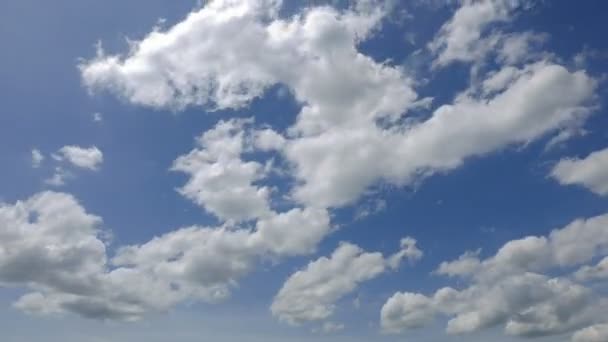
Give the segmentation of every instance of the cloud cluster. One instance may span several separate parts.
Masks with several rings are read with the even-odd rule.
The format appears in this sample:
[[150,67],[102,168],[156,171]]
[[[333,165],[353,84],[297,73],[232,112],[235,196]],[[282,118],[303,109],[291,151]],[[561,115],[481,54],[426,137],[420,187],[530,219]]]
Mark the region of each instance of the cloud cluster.
[[[571,71],[545,58],[518,66],[506,65],[483,78],[486,93],[479,95],[476,83],[458,95],[453,103],[441,106],[434,111],[428,120],[412,124],[402,120],[407,113],[429,101],[418,99],[407,71],[400,67],[377,62],[360,52],[356,45],[371,34],[385,15],[383,6],[357,6],[342,10],[325,7],[312,7],[291,18],[285,19],[274,16],[277,2],[213,1],[167,31],[156,31],[137,43],[126,57],[101,55],[81,66],[84,83],[92,89],[107,89],[134,103],[157,107],[181,108],[188,105],[202,105],[219,109],[240,108],[261,95],[271,85],[284,84],[303,106],[296,120],[284,136],[267,134],[258,141],[267,149],[277,149],[293,167],[292,173],[298,183],[291,193],[299,203],[335,207],[351,204],[379,181],[401,186],[412,184],[422,176],[458,167],[467,158],[492,152],[513,144],[527,143],[563,128],[587,113],[597,83],[583,71]],[[440,60],[454,59],[457,51],[471,51],[461,40],[472,41],[481,36],[484,25],[509,17],[511,2],[465,2],[436,38],[446,48],[437,50]],[[505,46],[521,46],[532,37],[504,35]],[[464,20],[483,20],[474,24],[460,22]],[[492,15],[476,16],[477,11]],[[267,195],[263,191],[256,195],[261,198]],[[265,208],[247,209],[262,212]]]
[[[390,8],[384,1],[359,0],[344,9],[313,5],[286,19],[280,16],[281,0],[211,0],[168,30],[158,28],[133,45],[127,55],[107,55],[101,48],[96,57],[79,65],[83,81],[90,90],[106,90],[133,104],[178,111],[193,105],[210,110],[241,109],[275,85],[285,86],[302,107],[286,131],[256,128],[250,119],[223,120],[197,138],[195,148],[174,160],[171,170],[187,174],[188,180],[177,191],[221,221],[216,227],[193,226],[177,229],[143,243],[120,247],[111,258],[106,252],[107,242],[100,237],[99,218],[86,212],[69,194],[41,193],[26,201],[0,207],[0,284],[32,289],[14,305],[33,313],[75,312],[86,317],[133,320],[151,311],[163,311],[188,300],[213,302],[226,298],[242,277],[252,271],[260,260],[310,254],[331,230],[330,209],[354,204],[381,183],[407,187],[430,175],[458,168],[469,158],[485,155],[515,145],[523,145],[551,135],[557,137],[586,118],[592,110],[597,81],[583,70],[568,69],[548,54],[537,53],[533,46],[544,38],[532,32],[512,34],[488,30],[494,24],[508,22],[523,2],[505,0],[465,1],[429,45],[435,69],[458,61],[472,64],[476,77],[449,102],[431,108],[432,98],[419,98],[409,69],[387,62],[379,62],[361,52],[358,46],[378,30]],[[502,324],[510,335],[527,336],[551,335],[601,323],[594,320],[607,304],[591,300],[594,293],[582,282],[604,277],[605,264],[585,265],[571,277],[549,277],[544,271],[583,265],[608,252],[607,216],[580,220],[545,237],[531,237],[507,243],[495,256],[483,260],[478,252],[469,252],[455,261],[442,264],[436,273],[465,279],[469,286],[461,290],[446,287],[429,296],[413,293],[396,293],[382,308],[382,328],[391,333],[425,325],[439,312],[451,317],[447,330],[451,333],[469,332]],[[413,239],[403,239],[400,252],[388,257],[346,243],[291,276],[276,296],[270,309],[277,318],[295,324],[324,320],[321,331],[341,330],[343,325],[326,321],[334,312],[336,303],[364,282],[398,266],[402,259],[415,260],[422,256]],[[560,162],[552,174],[564,184],[579,183],[603,195],[601,171],[602,153],[580,160]],[[81,169],[98,170],[104,156],[97,147],[64,146],[53,157]],[[291,188],[280,194],[287,204],[276,206],[271,179],[272,160],[259,160],[267,152],[282,160]],[[576,333],[582,340],[603,334],[603,325],[596,325]],[[60,166],[50,182],[59,185],[70,174]],[[495,57],[496,66],[480,67],[490,55]],[[424,118],[411,118],[414,110],[426,111]]]
[[427,325],[438,313],[448,316],[447,332],[451,334],[463,334],[502,325],[508,335],[529,337],[561,334],[594,324],[608,313],[608,298],[601,299],[583,280],[602,276],[603,262],[594,267],[584,266],[571,276],[552,277],[548,274],[557,269],[566,271],[574,267],[588,263],[600,256],[608,256],[608,214],[583,220],[577,220],[562,228],[554,230],[547,236],[532,236],[508,242],[492,257],[481,259],[478,253],[468,252],[453,262],[443,262],[435,273],[460,278],[468,284],[462,289],[447,287],[439,289],[431,296],[415,293],[396,293],[384,304],[381,314],[381,325],[386,332],[399,332]]
[[374,278],[390,269],[397,269],[404,258],[409,261],[415,261],[422,257],[422,253],[416,246],[416,241],[411,238],[403,238],[401,242],[401,250],[393,255],[385,257],[379,252],[366,252],[358,246],[348,243],[343,243],[334,251],[330,257],[322,257],[309,263],[306,268],[295,273],[289,277],[273,301],[271,308],[272,313],[281,320],[296,325],[307,322],[324,321],[332,315],[337,301],[355,290],[359,284]]
[[[56,187],[65,185],[67,180],[76,176],[71,169],[82,169],[90,171],[98,171],[100,166],[103,162],[103,154],[101,150],[95,146],[87,147],[89,148],[73,145],[66,145],[57,150],[56,152],[51,154],[52,159],[57,163],[54,169],[53,175],[45,180],[45,183]],[[33,149],[31,153],[32,163],[32,167],[39,168],[46,157],[39,149]]]
[[26,201],[0,206],[0,285],[26,287],[32,290],[17,301],[14,306],[27,312],[43,314],[73,312],[89,318],[104,319],[133,320],[153,311],[164,311],[183,301],[199,301],[214,302],[227,297],[231,289],[243,275],[251,271],[256,261],[267,256],[277,257],[309,253],[329,228],[329,218],[324,210],[296,209],[259,220],[254,230],[232,227],[185,227],[155,238],[144,244],[120,247],[112,258],[107,255],[107,242],[101,229],[101,219],[86,212],[70,194],[46,192],[35,195]]

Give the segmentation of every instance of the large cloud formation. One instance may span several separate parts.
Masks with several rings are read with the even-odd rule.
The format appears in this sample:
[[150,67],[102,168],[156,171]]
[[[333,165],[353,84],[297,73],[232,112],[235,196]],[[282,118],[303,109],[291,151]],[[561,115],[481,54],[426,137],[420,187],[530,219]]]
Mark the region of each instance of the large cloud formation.
[[[508,335],[531,337],[561,334],[601,322],[608,312],[608,298],[602,298],[585,285],[585,280],[602,277],[604,270],[601,262],[596,268],[585,265],[598,257],[608,255],[608,214],[583,220],[577,220],[562,228],[554,230],[547,236],[531,236],[508,242],[493,256],[482,260],[477,253],[467,252],[455,261],[441,263],[436,274],[461,278],[467,285],[462,289],[447,287],[439,289],[431,296],[415,293],[396,293],[384,304],[381,314],[381,323],[384,331],[395,333],[423,326],[431,322],[436,314],[448,315],[447,333],[462,334],[502,325]],[[558,268],[564,271],[584,264],[581,269],[570,276],[554,277],[547,275]],[[575,341],[588,333],[583,331],[576,334]]]
[[[74,312],[91,318],[136,319],[151,311],[164,311],[184,301],[218,301],[228,296],[239,280],[267,256],[275,259],[312,253],[331,230],[330,209],[352,204],[382,183],[406,187],[435,173],[455,169],[472,157],[481,156],[515,145],[523,145],[560,132],[585,119],[592,110],[597,81],[584,70],[570,70],[549,54],[535,53],[534,44],[543,41],[537,33],[487,33],[492,24],[508,22],[518,7],[512,0],[465,1],[428,46],[433,58],[431,70],[457,62],[473,63],[476,77],[449,102],[430,108],[432,99],[417,96],[417,83],[405,67],[375,60],[360,51],[359,44],[374,35],[391,9],[383,1],[361,0],[341,9],[328,6],[308,6],[289,18],[280,17],[281,0],[213,0],[188,15],[184,20],[165,30],[158,28],[134,44],[127,55],[108,55],[101,50],[96,57],[79,65],[84,84],[92,91],[106,90],[133,104],[176,111],[195,105],[210,110],[242,109],[277,84],[288,89],[301,106],[296,118],[285,131],[256,127],[252,120],[223,120],[197,138],[195,148],[175,160],[171,168],[190,177],[178,191],[221,221],[216,227],[193,226],[177,229],[143,243],[121,247],[111,257],[106,254],[107,242],[100,237],[100,219],[86,212],[71,195],[44,192],[22,202],[0,207],[0,262],[0,284],[32,289],[14,305],[24,310],[39,313]],[[579,266],[606,251],[605,216],[577,222],[547,237],[532,237],[505,245],[494,257],[483,260],[474,252],[439,268],[438,273],[463,277],[472,283],[465,290],[444,289],[431,296],[399,292],[382,308],[383,329],[392,332],[423,325],[439,312],[454,316],[447,330],[458,334],[504,323],[510,334],[530,336],[563,332],[591,324],[604,303],[591,303],[591,290],[573,278],[552,278],[540,272],[551,268]],[[294,323],[323,320],[331,316],[334,303],[362,283],[393,267],[400,259],[367,252],[345,243],[328,258],[320,258],[288,279],[271,307],[278,318]],[[291,187],[282,194],[288,205],[276,206],[271,176],[274,157],[280,158]],[[61,153],[75,165],[95,170],[101,161],[102,154],[66,149]],[[600,277],[603,263],[578,271],[578,279]],[[19,271],[27,263],[44,266],[36,274]],[[603,332],[601,324],[577,334],[583,336]],[[343,265],[348,271],[341,277],[326,276]],[[423,119],[412,119],[412,111],[427,111]],[[402,252],[413,249],[412,240],[405,240]],[[258,160],[265,152],[274,155],[267,160]],[[496,67],[482,65],[493,57]],[[327,330],[342,326],[326,322]]]
[[[375,61],[358,50],[358,43],[368,38],[382,22],[387,7],[362,1],[343,11],[325,6],[307,8],[296,16],[285,19],[277,16],[280,1],[216,1],[209,3],[167,31],[158,30],[136,43],[128,56],[108,56],[102,53],[96,58],[81,65],[82,78],[91,90],[106,89],[133,103],[147,106],[177,109],[198,104],[213,109],[234,109],[243,107],[275,83],[287,86],[302,106],[296,120],[285,134],[286,142],[280,146],[282,156],[293,166],[293,175],[299,183],[292,191],[293,197],[301,203],[337,207],[353,203],[372,186],[382,181],[398,185],[409,185],[422,176],[457,167],[467,158],[492,152],[512,144],[527,143],[567,126],[587,113],[597,83],[583,71],[571,71],[545,57],[529,62],[512,56],[500,69],[486,75],[485,83],[490,90],[480,95],[475,84],[458,95],[453,103],[438,107],[426,121],[411,124],[401,120],[411,111],[428,102],[417,98],[414,82],[403,68]],[[460,32],[459,25],[476,32],[490,23],[508,15],[510,7],[493,0],[487,9],[468,9],[482,5],[467,1],[451,22],[439,32],[436,45],[448,46],[441,50],[440,61],[469,49],[465,41],[476,38],[476,34]],[[478,18],[462,11],[497,13],[487,17],[488,23],[471,24],[462,20]],[[531,34],[505,37],[507,49],[517,40],[523,45]],[[508,73],[509,77],[496,77]]]
[[297,208],[284,213],[278,213],[258,221],[255,229],[236,229],[232,227],[186,227],[155,238],[145,244],[121,247],[111,259],[106,252],[108,243],[103,237],[100,218],[88,213],[71,195],[53,192],[45,192],[35,195],[26,201],[0,206],[0,285],[26,287],[32,290],[17,301],[15,306],[27,312],[43,314],[73,312],[90,318],[128,320],[134,320],[149,312],[164,311],[185,300],[216,301],[226,297],[239,278],[251,271],[257,259],[266,256],[277,257],[310,253],[329,228],[329,219],[325,211]]

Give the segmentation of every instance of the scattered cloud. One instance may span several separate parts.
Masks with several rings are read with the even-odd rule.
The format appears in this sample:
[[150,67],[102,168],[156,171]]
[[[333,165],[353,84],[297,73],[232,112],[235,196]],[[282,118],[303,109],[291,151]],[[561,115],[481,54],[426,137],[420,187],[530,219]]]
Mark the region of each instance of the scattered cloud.
[[[562,228],[554,230],[547,236],[531,236],[507,242],[494,256],[481,260],[478,253],[467,252],[455,261],[442,263],[436,273],[459,277],[468,284],[462,290],[446,287],[438,290],[431,297],[416,293],[396,293],[384,304],[381,314],[381,324],[384,332],[395,333],[424,326],[432,321],[436,314],[448,315],[447,332],[451,334],[463,334],[502,325],[508,335],[528,337],[555,335],[569,332],[598,323],[598,318],[608,314],[608,298],[603,298],[573,276],[552,277],[546,273],[556,269],[567,270],[571,267],[588,263],[599,256],[608,255],[608,214],[583,220],[577,220]],[[590,268],[583,268],[579,275],[593,273]]]
[[96,113],[93,113],[93,121],[97,123],[99,123],[103,122],[103,117],[102,113],[98,112],[94,112]]
[[31,154],[31,159],[32,167],[35,168],[39,168],[44,160],[45,160],[45,156],[42,154],[40,150],[36,149],[32,149]]
[[59,161],[65,160],[74,166],[81,168],[96,171],[103,161],[103,153],[95,146],[87,148],[73,145],[67,145],[69,146],[64,146],[58,150],[56,154],[53,154],[53,158]]
[[116,254],[111,258],[107,253],[108,245],[101,227],[102,219],[89,213],[69,194],[53,192],[43,192],[23,201],[0,207],[0,286],[26,287],[32,291],[21,297],[14,305],[19,309],[32,314],[57,314],[69,312],[93,319],[136,320],[149,313],[166,311],[181,302],[194,301],[216,302],[226,298],[242,276],[250,272],[256,263],[269,256],[277,257],[310,253],[328,228],[329,219],[325,211],[295,209],[258,221],[256,230],[234,227],[189,227],[178,229],[140,245],[118,246]]
[[380,252],[366,252],[358,246],[348,243],[343,243],[334,251],[330,257],[322,257],[309,263],[306,268],[295,273],[289,277],[273,301],[271,308],[273,315],[290,324],[297,325],[308,322],[317,322],[326,320],[333,314],[337,301],[355,290],[362,283],[377,277],[388,270],[398,268],[402,260],[415,261],[422,257],[422,253],[416,246],[416,241],[410,238],[406,238],[401,241],[401,250],[395,254],[385,258]]
[[67,180],[74,177],[72,173],[60,166],[56,166],[53,175],[45,180],[44,183],[52,186],[59,187],[65,185]]
[[599,195],[603,196],[608,194],[608,174],[606,171],[608,168],[608,148],[593,152],[583,159],[575,158],[568,158],[560,160],[555,166],[550,175],[562,185],[580,185]]

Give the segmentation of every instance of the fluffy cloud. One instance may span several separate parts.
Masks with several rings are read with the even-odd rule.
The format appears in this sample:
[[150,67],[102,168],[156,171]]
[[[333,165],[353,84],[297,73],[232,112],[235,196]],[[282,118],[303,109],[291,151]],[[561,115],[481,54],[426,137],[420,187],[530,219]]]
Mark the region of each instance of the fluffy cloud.
[[443,25],[434,40],[429,45],[429,49],[439,55],[435,63],[442,66],[450,63],[454,61],[462,61],[466,62],[478,60],[486,54],[494,45],[495,41],[492,39],[482,39],[485,30],[490,24],[508,21],[511,13],[517,6],[520,1],[498,0],[474,1],[467,0],[462,2],[462,6],[456,11],[451,19]]
[[386,258],[379,252],[366,252],[359,247],[349,243],[343,243],[334,251],[330,257],[322,257],[310,263],[306,268],[295,273],[289,277],[275,298],[271,307],[272,313],[281,320],[293,324],[300,324],[306,322],[322,321],[332,316],[337,301],[355,290],[359,284],[374,278],[390,269],[396,269],[403,259],[413,261],[417,260],[422,256],[422,252],[416,247],[416,241],[410,238],[406,238],[401,241],[401,250],[395,254]]
[[[406,187],[426,176],[460,167],[468,158],[484,155],[517,144],[525,144],[566,129],[589,115],[597,82],[583,70],[568,70],[550,57],[528,53],[538,36],[531,34],[486,33],[491,24],[509,21],[517,1],[464,1],[452,19],[445,24],[429,47],[437,56],[435,64],[441,67],[454,61],[477,62],[495,48],[498,67],[474,80],[448,104],[441,105],[419,121],[409,120],[408,113],[429,103],[429,99],[418,99],[414,82],[404,68],[373,60],[359,51],[358,44],[373,34],[387,12],[374,2],[361,1],[341,11],[328,6],[310,7],[289,18],[278,17],[281,1],[261,0],[212,0],[168,30],[157,29],[133,45],[126,56],[109,56],[100,50],[97,57],[80,65],[83,81],[90,90],[107,90],[134,104],[179,110],[192,105],[214,110],[243,108],[273,85],[283,84],[302,106],[293,125],[282,134],[271,129],[252,131],[247,120],[223,121],[199,137],[196,148],[174,161],[173,170],[186,173],[190,178],[179,192],[225,222],[221,227],[193,227],[180,229],[142,244],[122,248],[112,261],[116,269],[106,274],[110,284],[151,283],[167,293],[162,304],[136,297],[137,307],[122,307],[119,298],[103,296],[114,310],[131,317],[150,308],[163,309],[187,298],[214,301],[225,297],[240,278],[251,271],[260,256],[279,257],[310,253],[330,230],[329,209],[352,204],[380,182]],[[421,326],[439,312],[452,316],[447,331],[464,332],[502,324],[509,334],[532,336],[568,331],[587,324],[597,306],[588,306],[590,293],[586,287],[567,279],[549,277],[537,273],[552,267],[570,267],[589,261],[606,250],[604,217],[579,221],[546,237],[531,237],[506,244],[494,257],[482,260],[472,252],[454,262],[442,264],[437,273],[464,277],[472,284],[464,290],[442,289],[430,298],[419,294],[398,294],[382,309],[382,325],[388,332]],[[282,320],[293,323],[321,320],[331,316],[336,301],[356,288],[359,283],[372,278],[399,263],[400,258],[418,255],[407,248],[389,259],[345,243],[329,258],[320,258],[289,278],[275,299],[271,311]],[[268,164],[246,158],[253,149],[280,153],[296,184],[289,191],[294,207],[282,212],[274,211],[270,186],[265,184]],[[40,303],[64,303],[64,296],[45,293],[26,298],[22,307],[40,307]],[[96,306],[103,299],[87,302],[88,311],[105,312],[110,309]],[[138,296],[138,287],[125,286],[119,293],[130,290],[124,297]]]
[[[352,203],[379,181],[402,186],[411,184],[423,176],[457,167],[467,158],[485,154],[513,144],[526,143],[564,128],[587,113],[597,83],[583,71],[570,71],[548,59],[535,58],[535,62],[518,66],[503,66],[482,80],[487,93],[479,95],[475,81],[451,103],[440,107],[426,121],[415,123],[402,119],[411,110],[429,101],[417,99],[413,82],[403,68],[375,61],[358,51],[358,43],[371,35],[387,13],[384,6],[369,6],[369,2],[360,2],[346,9],[338,10],[327,6],[311,7],[287,20],[276,15],[281,3],[276,1],[227,1],[215,0],[191,14],[184,20],[166,31],[156,30],[134,45],[127,56],[109,56],[102,54],[80,66],[84,83],[91,89],[106,89],[135,104],[176,109],[199,104],[212,109],[240,108],[262,95],[270,85],[283,84],[302,105],[296,120],[284,137],[273,131],[262,131],[253,143],[262,150],[280,150],[298,183],[292,190],[293,198],[305,205],[337,207]],[[455,59],[468,60],[462,53],[475,50],[469,46],[485,34],[485,29],[491,22],[507,21],[518,4],[511,1],[465,1],[450,21],[441,30],[433,45],[443,64]],[[527,61],[530,56],[515,56],[513,47],[530,46],[536,39],[534,34],[500,34],[500,61],[507,63]],[[257,201],[256,208],[247,207],[241,219],[261,214],[265,188],[258,188]],[[260,174],[253,170],[247,170],[243,185]]]
[[[453,104],[439,107],[428,120],[406,127],[396,126],[387,130],[371,124],[346,128],[334,128],[318,135],[300,138],[289,142],[286,151],[287,157],[296,164],[296,176],[304,183],[295,189],[295,197],[306,203],[320,203],[331,206],[348,204],[355,200],[370,186],[379,180],[399,185],[407,185],[426,175],[459,167],[466,158],[483,155],[512,144],[529,142],[561,128],[588,111],[585,105],[593,95],[596,82],[582,71],[570,72],[563,67],[547,61],[543,61],[522,67],[511,80],[502,84],[500,92],[481,98],[468,92],[461,93]],[[566,94],[563,96],[552,96],[547,94]]]
[[608,194],[608,174],[606,171],[608,168],[608,148],[594,152],[582,159],[574,158],[560,160],[555,166],[550,175],[563,185],[580,185],[599,195],[603,196]]
[[71,195],[53,192],[43,192],[25,201],[0,206],[0,286],[25,287],[32,290],[15,303],[16,307],[29,313],[50,314],[69,312],[97,319],[136,320],[150,312],[165,311],[183,301],[196,301],[215,302],[226,298],[242,276],[252,271],[256,263],[269,256],[275,258],[312,252],[329,230],[329,216],[325,210],[295,208],[287,212],[274,214],[258,222],[255,229],[236,227],[188,227],[179,229],[139,245],[119,247],[115,257],[109,258],[106,253],[107,245],[100,228],[101,219],[86,212]]
[[[307,69],[314,58],[331,53],[350,52],[356,39],[365,35],[378,22],[381,5],[362,15],[349,11],[343,15],[328,7],[313,8],[304,18],[297,16],[288,22],[276,17],[282,1],[254,0],[241,1],[225,0],[215,0],[208,3],[201,9],[192,13],[183,21],[165,32],[156,30],[136,44],[130,55],[125,58],[100,54],[97,58],[80,66],[85,85],[93,89],[107,89],[134,103],[157,107],[170,107],[179,108],[189,105],[211,105],[217,108],[237,108],[245,105],[252,99],[261,95],[268,86],[278,82],[299,82],[302,62]],[[319,61],[315,66],[322,67],[323,63]],[[364,10],[364,5],[355,7]]]
[[264,165],[254,161],[242,161],[241,156],[245,151],[245,133],[242,126],[248,122],[240,120],[233,120],[219,123],[215,128],[204,133],[197,140],[199,147],[193,150],[189,154],[179,157],[174,163],[172,170],[188,173],[190,177],[188,183],[179,190],[181,194],[191,199],[221,219],[240,220],[254,219],[269,214],[270,210],[268,203],[270,192],[269,187],[256,187],[253,183],[264,178]]
[[5,285],[18,284],[29,284],[61,290],[71,289],[83,291],[95,282],[95,276],[104,269],[105,245],[98,237],[101,218],[85,213],[72,196],[50,192],[44,192],[24,201],[11,205],[0,205],[0,283]]
[[56,154],[53,155],[57,161],[65,160],[77,167],[92,170],[97,170],[103,161],[103,153],[95,146],[85,148],[78,146],[71,145],[67,146],[64,146],[58,150]]
[[[381,311],[381,324],[385,331],[394,333],[423,326],[432,321],[435,315],[440,313],[448,316],[447,332],[453,334],[468,333],[504,324],[505,332],[510,335],[531,337],[560,334],[594,324],[598,318],[607,313],[607,299],[598,299],[591,289],[573,279],[562,277],[553,278],[541,273],[555,269],[564,269],[589,262],[598,256],[608,255],[608,214],[584,220],[577,220],[563,228],[552,231],[547,237],[528,237],[506,243],[495,255],[484,260],[479,259],[479,253],[468,252],[453,262],[442,263],[436,273],[461,277],[470,284],[461,290],[448,287],[439,290],[429,297],[415,293],[397,293],[386,302]],[[583,278],[594,272],[587,267],[576,273]]]

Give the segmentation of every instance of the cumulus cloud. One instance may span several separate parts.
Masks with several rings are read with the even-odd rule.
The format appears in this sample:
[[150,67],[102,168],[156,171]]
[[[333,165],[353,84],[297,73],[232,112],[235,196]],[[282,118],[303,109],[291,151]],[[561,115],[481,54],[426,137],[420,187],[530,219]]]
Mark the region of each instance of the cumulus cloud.
[[87,148],[73,145],[68,145],[61,148],[53,155],[56,160],[60,161],[64,160],[77,167],[90,170],[97,170],[103,161],[103,153],[95,146]]
[[[515,56],[516,47],[529,46],[536,36],[531,33],[500,35],[501,67],[482,80],[487,92],[480,97],[475,81],[451,103],[441,106],[425,121],[413,124],[404,122],[403,116],[421,104],[413,87],[415,83],[402,67],[377,62],[358,51],[358,44],[372,35],[388,11],[385,6],[371,6],[365,2],[340,10],[327,6],[311,7],[290,18],[277,17],[278,1],[226,1],[216,0],[209,3],[166,31],[156,30],[137,42],[127,56],[109,56],[102,53],[80,66],[84,83],[91,89],[108,90],[134,104],[177,109],[195,104],[213,109],[242,108],[272,85],[280,84],[288,88],[302,107],[295,122],[284,135],[268,130],[260,132],[254,142],[259,149],[279,151],[292,167],[290,171],[297,181],[291,196],[304,205],[336,207],[352,204],[371,187],[381,182],[404,186],[412,184],[421,177],[458,167],[466,158],[486,154],[513,144],[526,143],[562,129],[588,112],[597,82],[583,71],[571,71],[541,56],[528,63],[530,55]],[[455,59],[468,60],[463,54],[475,50],[469,46],[486,34],[485,28],[493,22],[507,21],[520,4],[510,1],[465,1],[452,18],[442,29],[432,45],[445,63]],[[264,188],[259,188],[258,205],[266,195]],[[265,209],[259,207],[245,216],[258,215]],[[502,65],[518,62],[517,66]]]
[[[547,60],[522,67],[517,74],[502,91],[481,99],[467,91],[458,96],[453,104],[440,106],[428,120],[408,127],[396,127],[384,129],[374,125],[351,126],[347,129],[334,128],[314,136],[303,137],[289,142],[286,151],[287,157],[296,164],[295,175],[304,182],[294,190],[295,196],[303,202],[320,203],[331,206],[348,204],[355,200],[370,186],[379,180],[399,185],[411,184],[421,177],[458,167],[468,158],[486,154],[513,144],[529,142],[559,129],[589,111],[585,105],[593,95],[596,82],[582,71],[572,72]],[[552,96],[547,94],[567,94],[564,96]]]
[[88,213],[71,195],[46,191],[14,204],[0,206],[0,286],[23,287],[32,290],[15,303],[15,307],[30,313],[51,314],[70,312],[95,319],[135,320],[151,312],[166,311],[180,302],[193,301],[217,302],[227,297],[242,276],[252,271],[256,263],[267,257],[279,258],[285,256],[310,253],[329,229],[329,217],[326,211],[296,208],[284,213],[278,213],[259,221],[254,229],[238,227],[189,227],[178,229],[142,244],[119,247],[113,258],[107,255],[107,242],[101,229],[101,218]]
[[282,1],[252,0],[245,1],[215,0],[189,15],[185,20],[164,32],[156,30],[135,44],[133,51],[125,58],[118,56],[107,56],[102,53],[93,60],[81,65],[82,76],[86,85],[92,89],[107,89],[116,93],[130,102],[156,107],[168,107],[181,108],[188,105],[211,105],[218,109],[242,107],[254,98],[260,96],[268,86],[280,81],[297,80],[300,69],[296,66],[301,62],[308,63],[319,52],[325,49],[340,51],[353,46],[352,40],[365,35],[379,21],[381,6],[356,6],[356,11],[367,10],[364,16],[351,11],[341,15],[328,7],[315,8],[304,18],[297,16],[289,22],[276,17]]
[[568,158],[560,160],[554,167],[550,175],[562,185],[580,185],[599,195],[604,196],[608,194],[608,167],[608,148],[602,150],[596,151],[581,159],[577,158]]
[[257,187],[253,183],[264,178],[264,166],[256,161],[242,161],[241,156],[245,151],[245,133],[242,127],[248,122],[241,120],[232,120],[219,123],[216,127],[202,134],[197,140],[198,147],[186,155],[180,156],[174,163],[172,170],[184,172],[190,175],[190,179],[186,185],[179,189],[180,193],[194,201],[223,220],[230,219],[238,221],[257,218],[269,214],[270,210],[268,203],[270,192],[268,186]]
[[273,315],[286,322],[296,325],[307,322],[324,321],[334,313],[337,301],[355,290],[361,283],[373,279],[390,269],[397,269],[403,259],[414,261],[422,257],[422,253],[416,246],[416,241],[410,238],[401,239],[401,250],[395,254],[385,258],[380,252],[366,252],[358,246],[348,243],[343,243],[334,251],[330,257],[322,257],[308,264],[306,268],[295,273],[289,277],[273,301],[271,308]]
[[[212,0],[166,31],[158,28],[134,44],[127,55],[107,55],[101,49],[96,57],[79,65],[83,81],[90,90],[106,90],[133,104],[176,110],[198,105],[210,110],[241,109],[274,85],[284,86],[302,106],[294,123],[283,132],[251,129],[251,120],[225,120],[200,136],[193,151],[176,159],[171,170],[187,173],[189,181],[178,191],[225,223],[217,227],[191,227],[179,229],[141,244],[121,248],[112,261],[113,270],[107,273],[108,284],[121,284],[125,288],[112,297],[76,297],[46,292],[23,298],[22,307],[48,310],[77,300],[88,313],[121,312],[131,318],[151,309],[164,309],[187,298],[212,301],[226,297],[242,276],[250,272],[262,256],[280,257],[310,253],[330,230],[329,209],[352,204],[380,182],[406,187],[431,174],[455,169],[468,159],[560,132],[588,117],[598,82],[583,70],[569,70],[547,55],[530,53],[540,37],[532,33],[510,34],[488,31],[492,24],[510,21],[518,1],[465,1],[428,47],[436,55],[435,66],[446,66],[454,61],[477,62],[494,50],[498,66],[474,80],[449,103],[439,106],[419,121],[407,119],[410,110],[424,108],[430,99],[419,99],[408,71],[402,67],[378,62],[357,49],[381,23],[387,9],[374,1],[360,1],[343,10],[325,6],[310,7],[288,18],[279,17],[280,1],[266,0]],[[577,329],[588,322],[597,306],[589,305],[590,290],[570,279],[549,277],[538,273],[549,268],[577,266],[606,251],[604,216],[575,223],[546,237],[531,237],[506,244],[494,257],[482,260],[474,252],[440,266],[436,273],[463,277],[472,284],[464,290],[442,289],[432,296],[404,293],[393,296],[382,310],[382,327],[392,332],[423,325],[440,312],[452,317],[447,331],[457,333],[503,324],[509,334],[529,336],[550,334]],[[398,265],[402,258],[420,258],[412,240],[405,240],[402,251],[390,257],[366,252],[353,245],[343,244],[328,258],[320,258],[289,278],[273,302],[272,313],[293,324],[327,319],[333,312],[335,303],[362,283]],[[248,157],[253,150],[277,153],[284,159],[295,184],[288,195],[292,208],[279,212],[273,205],[266,164]],[[133,283],[155,284],[149,291],[167,292],[163,303],[143,299]],[[125,303],[119,299],[137,297]]]
[[429,43],[429,48],[438,55],[437,60],[434,62],[438,65],[446,65],[455,61],[462,61],[466,62],[478,60],[494,47],[495,42],[492,38],[488,39],[482,39],[483,35],[490,24],[509,21],[512,12],[517,6],[520,1],[498,0],[474,1],[462,1],[462,6],[456,11],[451,19],[441,27],[439,32],[431,43]]
[[[432,321],[438,313],[448,316],[447,332],[451,334],[462,334],[502,325],[506,334],[529,337],[561,334],[594,324],[598,318],[607,313],[607,299],[598,299],[591,289],[576,281],[576,277],[553,277],[543,274],[555,269],[565,269],[590,262],[596,257],[608,255],[608,214],[583,220],[576,220],[563,228],[554,230],[546,237],[532,236],[507,242],[494,256],[481,260],[478,253],[469,252],[452,262],[442,263],[436,273],[460,277],[468,283],[462,290],[446,287],[438,290],[431,296],[415,293],[396,293],[384,305],[381,312],[381,324],[384,331],[394,333],[424,326]],[[583,268],[578,274],[580,279],[595,273],[595,269]]]

